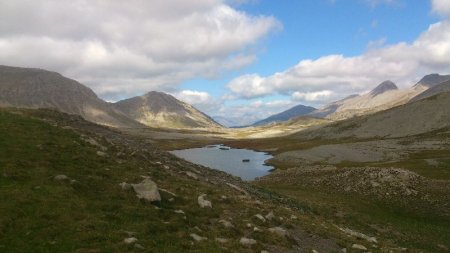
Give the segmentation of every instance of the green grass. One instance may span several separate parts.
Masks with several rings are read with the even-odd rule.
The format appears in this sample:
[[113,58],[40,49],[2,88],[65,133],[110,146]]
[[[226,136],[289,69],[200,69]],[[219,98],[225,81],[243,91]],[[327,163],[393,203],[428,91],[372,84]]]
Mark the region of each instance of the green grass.
[[[442,251],[437,245],[450,243],[450,220],[448,214],[444,208],[432,208],[425,203],[420,201],[389,201],[366,196],[327,191],[324,187],[323,189],[304,187],[300,185],[282,185],[278,183],[274,184],[266,181],[257,185],[304,202],[312,208],[316,214],[320,216],[344,227],[348,227],[382,239],[397,245],[411,249],[419,249],[431,252],[438,252]],[[345,214],[341,216],[335,215],[339,212]]]

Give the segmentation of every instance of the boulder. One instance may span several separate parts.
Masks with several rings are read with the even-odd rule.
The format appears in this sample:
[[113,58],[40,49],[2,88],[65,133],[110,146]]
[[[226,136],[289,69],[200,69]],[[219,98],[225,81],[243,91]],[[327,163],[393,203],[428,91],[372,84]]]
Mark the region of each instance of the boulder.
[[129,237],[131,238],[126,238],[122,241],[126,244],[132,244],[138,241],[138,239],[134,237]]
[[366,250],[368,249],[364,246],[359,244],[353,244],[352,247],[354,249],[362,250]]
[[200,241],[207,240],[207,239],[206,237],[202,237],[194,233],[191,233],[190,236],[191,238],[198,242]]
[[212,208],[212,203],[209,201],[205,199],[206,195],[207,194],[201,194],[198,198],[198,203],[201,208],[203,208],[207,207]]
[[255,217],[262,221],[262,222],[266,222],[266,220],[261,214],[257,214],[253,216]]
[[229,228],[233,228],[234,226],[230,221],[224,220],[219,220],[219,224],[220,222],[224,227]]
[[244,246],[251,246],[257,243],[256,240],[244,237],[243,236],[240,240],[240,244]]
[[143,199],[150,202],[159,201],[161,201],[161,197],[158,190],[156,183],[151,180],[147,178],[148,179],[144,179],[141,183],[137,184],[131,184],[132,187],[137,194],[138,199]]
[[69,177],[65,175],[58,175],[54,177],[54,180],[61,181],[65,180],[69,180]]
[[272,227],[274,228],[269,228],[268,231],[272,233],[276,234],[281,237],[286,237],[287,235],[287,231],[284,229],[280,227]]

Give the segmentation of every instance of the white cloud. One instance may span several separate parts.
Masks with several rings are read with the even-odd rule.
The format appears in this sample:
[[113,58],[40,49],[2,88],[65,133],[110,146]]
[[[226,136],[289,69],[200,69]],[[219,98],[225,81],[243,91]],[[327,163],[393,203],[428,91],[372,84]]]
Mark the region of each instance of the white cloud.
[[308,102],[317,101],[322,101],[327,99],[333,95],[333,92],[329,90],[322,90],[324,91],[310,92],[295,92],[292,94],[292,98],[297,101],[304,101]]
[[265,77],[255,74],[238,77],[227,85],[233,96],[247,99],[251,98],[262,97],[276,93],[293,95],[294,98],[300,98],[306,101],[315,99],[324,102],[329,102],[329,96],[311,96],[327,90],[341,97],[351,94],[362,92],[372,88],[382,81],[390,79],[396,82],[401,86],[407,86],[420,77],[431,72],[450,73],[450,22],[446,20],[432,25],[411,44],[405,43],[383,46],[383,41],[369,43],[369,50],[360,56],[346,57],[342,55],[329,55],[313,60],[302,60],[296,65],[284,71]]
[[432,0],[432,7],[433,11],[442,15],[450,16],[450,1],[446,0]]
[[233,7],[225,0],[149,0],[111,1],[95,0],[62,0],[58,1],[40,0],[33,1],[23,0],[0,0],[0,64],[22,66],[39,67],[57,71],[90,85],[97,92],[103,95],[113,96],[119,94],[126,96],[142,93],[155,89],[171,91],[179,82],[192,78],[213,78],[227,71],[241,68],[253,62],[256,58],[251,48],[272,31],[281,26],[275,18],[267,16],[252,16]]

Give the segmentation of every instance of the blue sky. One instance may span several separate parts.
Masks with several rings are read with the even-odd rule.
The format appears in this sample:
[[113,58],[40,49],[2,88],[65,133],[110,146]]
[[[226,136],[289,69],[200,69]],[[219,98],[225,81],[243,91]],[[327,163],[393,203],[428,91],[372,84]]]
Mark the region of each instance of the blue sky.
[[0,64],[27,67],[37,67],[59,72],[90,87],[104,100],[114,101],[142,94],[154,90],[167,92],[211,115],[224,117],[238,124],[247,124],[298,104],[320,106],[352,94],[366,92],[388,78],[402,88],[409,87],[424,75],[431,73],[450,74],[450,0],[301,0],[152,0],[142,1],[62,0],[58,1],[38,0],[0,0]]

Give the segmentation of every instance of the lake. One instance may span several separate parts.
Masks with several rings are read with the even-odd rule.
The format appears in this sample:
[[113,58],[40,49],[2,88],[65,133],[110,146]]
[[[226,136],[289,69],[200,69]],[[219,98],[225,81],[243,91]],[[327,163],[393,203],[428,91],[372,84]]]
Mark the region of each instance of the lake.
[[273,167],[271,166],[265,165],[265,161],[274,157],[264,152],[258,152],[246,149],[235,149],[222,145],[211,145],[206,147],[172,151],[170,152],[178,157],[186,160],[190,162],[198,164],[215,169],[223,171],[248,181],[269,174]]

